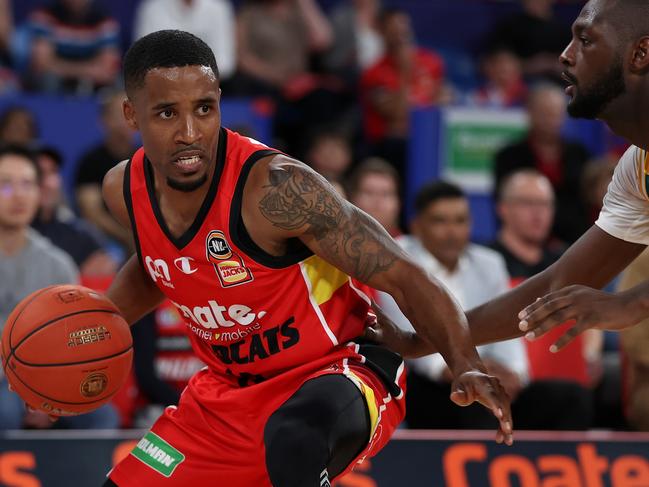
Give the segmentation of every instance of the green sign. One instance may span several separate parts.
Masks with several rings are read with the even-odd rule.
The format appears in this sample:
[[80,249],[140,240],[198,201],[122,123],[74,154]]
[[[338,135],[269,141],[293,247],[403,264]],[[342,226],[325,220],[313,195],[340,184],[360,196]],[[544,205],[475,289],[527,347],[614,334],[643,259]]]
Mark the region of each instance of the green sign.
[[156,434],[152,432],[148,432],[138,443],[131,453],[135,457],[150,467],[166,477],[170,477],[173,473],[177,466],[185,460],[185,456]]

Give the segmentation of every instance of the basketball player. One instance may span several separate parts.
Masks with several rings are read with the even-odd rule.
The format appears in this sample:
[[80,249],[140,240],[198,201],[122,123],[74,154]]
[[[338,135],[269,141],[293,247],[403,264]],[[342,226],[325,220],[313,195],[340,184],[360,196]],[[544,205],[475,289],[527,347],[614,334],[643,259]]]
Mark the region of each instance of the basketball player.
[[186,320],[196,354],[208,366],[193,377],[176,407],[169,407],[131,453],[111,471],[106,486],[259,486],[296,487],[323,486],[384,446],[404,415],[403,362],[399,356],[379,346],[355,344],[352,340],[364,332],[370,303],[359,282],[391,293],[422,336],[440,349],[455,377],[452,399],[462,405],[477,401],[491,409],[501,423],[496,440],[512,444],[510,404],[497,379],[487,375],[470,339],[463,313],[445,291],[406,256],[376,221],[341,198],[323,178],[305,165],[258,142],[221,127],[218,71],[211,49],[193,35],[179,31],[160,31],[139,39],[123,59],[127,98],[123,111],[130,126],[141,133],[144,147],[108,173],[102,186],[106,204],[118,220],[132,229],[138,253],[123,266],[108,294],[131,324],[168,296]]
[[[589,328],[617,330],[634,325],[649,316],[649,281],[623,292],[612,294],[594,289],[605,285],[639,255],[649,242],[649,116],[649,39],[649,3],[645,0],[591,0],[584,7],[572,27],[573,38],[559,58],[565,69],[562,75],[568,85],[566,91],[570,98],[567,110],[572,117],[603,120],[616,133],[626,138],[633,144],[620,159],[604,200],[603,208],[596,223],[552,266],[508,293],[469,312],[468,318],[475,343],[486,343],[520,335],[522,331],[531,340],[568,320],[575,319],[576,323],[550,350],[558,351],[580,333]],[[374,327],[372,337],[407,356],[425,355],[433,351],[429,343],[414,336],[405,336],[384,318]]]

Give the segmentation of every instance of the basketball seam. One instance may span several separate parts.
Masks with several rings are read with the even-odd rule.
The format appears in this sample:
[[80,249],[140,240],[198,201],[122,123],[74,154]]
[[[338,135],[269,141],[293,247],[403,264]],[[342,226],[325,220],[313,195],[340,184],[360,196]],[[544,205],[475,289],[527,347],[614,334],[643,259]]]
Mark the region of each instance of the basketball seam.
[[134,348],[130,345],[128,348],[116,353],[106,356],[77,362],[59,363],[36,364],[28,362],[21,359],[14,353],[13,355],[16,360],[17,361],[24,365],[32,367],[51,367],[68,366],[79,365],[89,363],[96,362],[113,358],[117,357],[126,353]]
[[[13,369],[9,369],[11,372],[24,386],[35,394],[45,399],[56,402],[61,404],[76,405],[86,405],[104,401],[106,401],[124,384],[120,384],[120,387],[116,388],[112,393],[107,395],[101,399],[91,401],[83,402],[72,402],[59,400],[45,395],[28,385]],[[83,414],[82,412],[77,414]]]
[[38,292],[26,303],[25,303],[23,307],[18,314],[14,319],[10,326],[9,331],[9,346],[10,356],[13,350],[12,345],[12,336],[14,325],[30,303],[44,292],[58,285],[53,285],[42,289]]

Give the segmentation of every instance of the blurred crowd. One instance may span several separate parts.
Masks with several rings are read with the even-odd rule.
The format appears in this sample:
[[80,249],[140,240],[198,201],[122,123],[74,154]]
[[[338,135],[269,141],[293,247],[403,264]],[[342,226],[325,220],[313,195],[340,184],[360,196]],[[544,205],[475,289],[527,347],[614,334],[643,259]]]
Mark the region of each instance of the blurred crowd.
[[[219,67],[223,98],[240,97],[263,102],[273,120],[272,145],[302,159],[327,178],[347,199],[377,219],[404,249],[446,286],[466,310],[484,303],[552,264],[595,221],[619,153],[595,160],[584,146],[561,135],[567,109],[557,57],[571,39],[570,25],[554,17],[553,0],[522,0],[519,11],[495,23],[472,58],[481,81],[470,89],[460,89],[447,74],[445,56],[418,43],[410,16],[398,1],[354,0],[327,3],[327,10],[315,0],[142,0],[137,3],[130,40],[167,27],[191,31],[213,48]],[[96,97],[104,139],[77,161],[64,161],[59,148],[41,144],[36,115],[24,106],[12,105],[0,114],[0,330],[13,307],[31,291],[55,283],[76,282],[105,290],[121,263],[135,250],[129,233],[112,218],[102,200],[101,182],[108,169],[135,151],[138,140],[122,117],[121,57],[124,49],[120,24],[98,0],[57,0],[38,2],[23,22],[14,24],[11,0],[0,0],[0,96],[31,92],[61,97]],[[559,354],[548,353],[558,331],[533,342],[521,338],[478,348],[490,372],[499,377],[512,398],[516,428],[581,430],[596,428],[649,430],[649,322],[617,336],[595,331],[586,332]],[[470,242],[472,216],[467,193],[459,186],[443,181],[425,181],[415,197],[413,218],[405,219],[403,197],[411,110],[431,106],[465,106],[492,109],[520,108],[526,112],[530,125],[523,137],[499,149],[493,160],[494,202],[500,229],[492,242]],[[135,355],[134,374],[112,403],[91,414],[51,424],[43,414],[27,411],[0,376],[0,428],[93,428],[148,427],[167,404],[175,404],[189,377],[203,366],[192,354],[184,323],[173,306],[163,306],[133,327]],[[493,419],[479,407],[457,408],[449,400],[451,376],[440,356],[430,356],[409,363],[407,428],[494,428]],[[641,256],[613,286],[629,287],[649,276],[649,254]],[[400,327],[412,327],[389,296],[377,293],[375,298]],[[66,190],[62,174],[64,164],[74,164],[73,191]]]

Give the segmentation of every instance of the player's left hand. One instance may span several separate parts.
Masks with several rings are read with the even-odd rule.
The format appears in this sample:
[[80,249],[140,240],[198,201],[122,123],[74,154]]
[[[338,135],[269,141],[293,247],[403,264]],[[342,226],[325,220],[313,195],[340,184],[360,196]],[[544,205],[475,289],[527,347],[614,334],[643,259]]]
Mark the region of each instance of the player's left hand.
[[571,328],[551,346],[550,350],[555,353],[563,348],[582,332],[591,328],[617,330],[631,326],[645,318],[639,306],[635,306],[633,294],[626,292],[614,294],[579,285],[573,285],[548,294],[538,299],[519,313],[519,330],[526,332],[526,338],[532,340],[544,334],[557,326],[570,320],[575,320],[575,325]]
[[510,404],[510,399],[497,378],[477,370],[470,370],[456,377],[452,384],[451,400],[460,406],[468,406],[474,402],[478,402],[490,410],[499,421],[499,429],[496,436],[497,443],[513,444],[513,425]]

